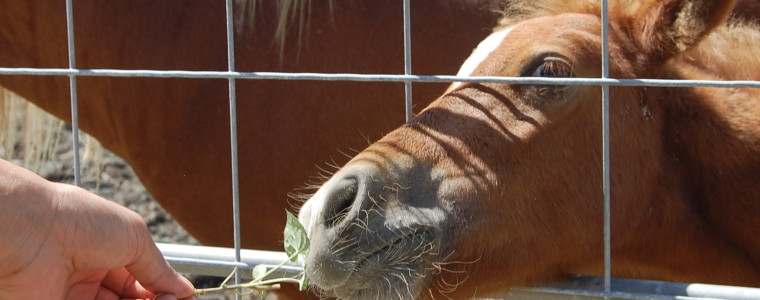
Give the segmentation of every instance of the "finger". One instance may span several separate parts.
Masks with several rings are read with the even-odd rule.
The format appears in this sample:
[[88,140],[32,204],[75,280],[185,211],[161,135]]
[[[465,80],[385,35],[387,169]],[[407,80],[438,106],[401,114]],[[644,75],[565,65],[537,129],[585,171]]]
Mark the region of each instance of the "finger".
[[107,272],[103,271],[81,271],[70,274],[66,284],[65,293],[65,299],[69,300],[80,299],[114,300],[119,299],[115,294],[104,289],[101,285],[102,280],[107,276]]
[[[169,293],[181,298],[193,295],[194,291],[192,284],[186,279],[177,274],[168,264],[152,240],[149,230],[139,215],[128,209],[78,188],[66,187],[67,207],[75,207],[65,212],[70,224],[76,225],[60,226],[68,229],[67,241],[75,243],[71,248],[80,250],[73,253],[74,266],[78,269],[90,269],[113,270],[124,267],[132,277],[138,281],[139,285],[131,284],[131,287],[122,287],[122,290],[128,288],[131,293],[140,293],[139,286],[153,293]],[[126,284],[123,273],[114,274],[122,277],[114,284]]]
[[103,288],[105,288],[117,295],[123,298],[132,298],[139,299],[152,297],[154,294],[148,291],[140,285],[132,275],[124,268],[118,268],[108,272],[101,283]]
[[105,287],[101,286],[98,291],[94,299],[97,300],[117,300],[122,298],[116,293],[109,289]]
[[125,266],[126,270],[146,289],[155,293],[167,293],[175,296],[179,298],[186,298],[194,295],[194,289],[190,281],[176,273],[166,261],[160,251],[151,239],[146,239],[144,245],[138,248],[144,250],[138,254],[137,259],[134,263]]
[[[178,300],[179,298],[169,294],[159,294],[155,296],[150,300]],[[198,299],[194,296],[192,296],[188,298],[182,298],[182,300],[196,300]]]
[[155,295],[151,300],[178,300],[178,298],[172,295],[168,294],[157,294],[159,295]]

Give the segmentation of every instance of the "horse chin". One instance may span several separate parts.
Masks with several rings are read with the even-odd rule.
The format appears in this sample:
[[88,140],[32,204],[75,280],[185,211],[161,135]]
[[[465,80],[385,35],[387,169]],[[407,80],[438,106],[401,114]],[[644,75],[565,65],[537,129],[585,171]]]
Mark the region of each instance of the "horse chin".
[[[423,284],[420,279],[416,278],[412,283],[407,279],[394,274],[382,280],[386,282],[382,285],[377,285],[362,289],[358,289],[350,287],[343,288],[332,293],[337,299],[355,299],[359,300],[364,299],[389,299],[412,300],[417,298],[416,296],[420,291]],[[378,280],[375,278],[368,278],[365,280]]]
[[418,262],[404,262],[396,261],[392,264],[386,263],[388,255],[383,253],[379,253],[369,257],[363,261],[359,263],[356,269],[345,284],[331,291],[334,295],[340,299],[416,299],[420,291],[425,284],[425,279],[428,274],[422,264]]
[[[316,254],[308,256],[306,262],[308,275],[311,281],[321,288],[326,294],[334,296],[340,299],[416,299],[421,290],[427,285],[427,281],[435,271],[435,262],[440,258],[435,235],[432,230],[418,229],[399,235],[373,247],[364,249],[333,248],[327,251],[323,249],[311,249]],[[327,246],[333,246],[340,243],[331,243]]]

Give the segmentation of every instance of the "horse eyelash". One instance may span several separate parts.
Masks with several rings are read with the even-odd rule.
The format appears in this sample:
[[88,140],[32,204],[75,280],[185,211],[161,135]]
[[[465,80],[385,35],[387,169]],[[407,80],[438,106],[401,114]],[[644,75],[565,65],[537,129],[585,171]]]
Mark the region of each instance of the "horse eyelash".
[[537,77],[532,74],[540,67],[546,65],[551,69],[560,72],[564,71],[566,74],[566,76],[537,76],[540,77],[568,77],[572,76],[572,69],[571,65],[567,61],[567,60],[558,55],[552,54],[548,54],[540,56],[536,59],[524,69],[521,73],[520,77]]
[[549,60],[546,60],[538,67],[545,66],[544,73],[542,77],[568,77],[572,76],[570,66],[560,59],[553,59]]

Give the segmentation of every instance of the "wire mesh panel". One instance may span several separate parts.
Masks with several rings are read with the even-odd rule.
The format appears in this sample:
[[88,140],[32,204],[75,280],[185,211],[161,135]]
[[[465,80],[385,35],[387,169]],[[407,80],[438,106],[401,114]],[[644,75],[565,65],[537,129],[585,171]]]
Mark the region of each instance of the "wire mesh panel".
[[[412,72],[411,57],[411,35],[410,0],[403,0],[404,40],[403,46],[404,62],[403,74],[292,73],[284,72],[237,72],[235,65],[235,54],[233,0],[226,0],[227,71],[219,71],[84,69],[77,68],[73,13],[76,9],[70,0],[66,0],[68,61],[68,68],[0,68],[0,75],[51,76],[65,76],[69,78],[71,95],[73,142],[76,185],[81,184],[79,156],[77,79],[81,77],[145,77],[168,78],[207,78],[227,80],[229,101],[231,178],[233,220],[225,220],[233,223],[234,249],[164,244],[159,245],[166,257],[179,271],[214,276],[225,276],[237,267],[236,282],[240,282],[243,272],[249,272],[257,264],[274,265],[288,258],[282,253],[241,249],[240,203],[238,166],[236,81],[241,80],[297,80],[320,81],[397,82],[404,84],[405,94],[406,121],[412,119],[412,83],[427,82],[492,82],[518,84],[592,85],[602,87],[602,129],[603,177],[599,180],[603,187],[604,201],[604,232],[598,233],[604,236],[604,278],[577,277],[558,286],[517,289],[508,292],[503,296],[512,299],[564,299],[570,296],[574,299],[689,299],[714,298],[737,299],[760,299],[760,290],[709,285],[695,285],[633,280],[614,279],[611,272],[613,263],[611,249],[611,219],[615,217],[610,212],[611,203],[610,170],[615,167],[610,162],[610,100],[609,87],[614,86],[691,87],[698,86],[732,88],[745,87],[760,88],[760,82],[754,81],[675,80],[649,79],[616,79],[609,76],[608,24],[607,1],[602,0],[602,78],[473,77],[462,77],[446,75],[416,75]],[[296,264],[287,264],[282,273],[287,274],[298,273],[300,267]]]

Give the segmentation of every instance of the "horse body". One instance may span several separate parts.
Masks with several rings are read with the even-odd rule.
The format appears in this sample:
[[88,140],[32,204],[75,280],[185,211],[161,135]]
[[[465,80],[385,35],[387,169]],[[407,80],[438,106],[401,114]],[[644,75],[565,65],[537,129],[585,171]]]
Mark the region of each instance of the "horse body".
[[[154,197],[195,237],[205,245],[232,245],[230,152],[229,147],[229,113],[226,80],[194,79],[79,77],[78,84],[80,127],[128,162]],[[287,195],[316,173],[318,164],[341,159],[340,149],[363,148],[368,142],[404,122],[403,84],[394,83],[307,82],[237,80],[237,102],[243,237],[244,248],[279,250],[285,210],[291,207]],[[307,4],[308,28],[298,31],[299,22],[292,23],[281,47],[272,36],[279,26],[278,5],[273,0],[258,3],[253,24],[237,26],[236,35],[236,71],[333,72],[398,74],[403,72],[402,3],[382,1],[361,1],[331,5],[325,0]],[[207,1],[74,1],[77,68],[91,68],[226,71],[227,67],[224,2]],[[491,28],[499,15],[490,1],[428,1],[412,3],[413,70],[419,74],[454,73],[454,67]],[[64,1],[24,1],[0,0],[0,64],[4,67],[68,67]],[[66,121],[70,119],[68,78],[49,76],[1,76],[0,84]],[[414,99],[432,99],[445,87],[439,84],[414,85]],[[236,4],[236,15],[244,10],[243,3]],[[420,102],[414,104],[422,108],[428,103]]]
[[[457,83],[412,120],[354,157],[305,203],[299,215],[313,242],[306,264],[314,284],[345,299],[463,298],[487,295],[511,286],[550,281],[565,274],[602,274],[601,89],[594,86],[569,86]],[[612,238],[613,274],[617,276],[690,282],[760,286],[760,147],[760,94],[756,89],[611,87]],[[654,1],[612,2],[610,32],[610,71],[612,78],[726,79],[759,80],[756,46],[758,29],[749,25],[720,25],[733,4],[726,1]],[[527,1],[515,4],[505,18],[504,26],[481,44],[462,68],[464,75],[571,77],[601,77],[601,27],[598,4],[584,1]]]

